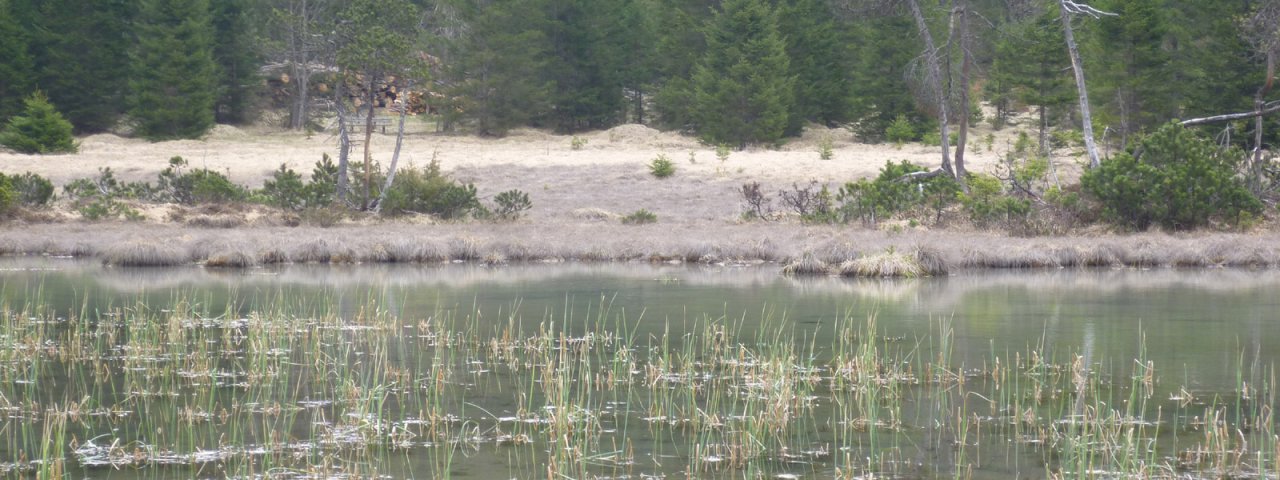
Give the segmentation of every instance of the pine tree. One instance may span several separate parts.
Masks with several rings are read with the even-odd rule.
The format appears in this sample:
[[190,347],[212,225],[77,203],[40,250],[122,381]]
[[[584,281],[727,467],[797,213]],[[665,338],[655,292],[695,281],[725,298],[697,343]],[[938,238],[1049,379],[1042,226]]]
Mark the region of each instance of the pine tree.
[[707,52],[696,67],[692,78],[694,115],[699,134],[709,142],[744,147],[749,144],[776,144],[783,136],[789,123],[795,87],[783,39],[779,33],[774,12],[764,0],[725,0],[706,31]]
[[260,54],[251,26],[247,0],[218,0],[211,2],[214,33],[213,55],[219,69],[218,96],[215,101],[215,119],[221,123],[241,124],[250,120],[252,104],[259,84],[257,70]]
[[691,80],[695,66],[706,53],[706,42],[703,29],[713,11],[707,6],[705,0],[657,0],[656,23],[662,26],[655,47],[655,67],[657,83],[653,100],[657,123],[663,127],[688,131],[694,128],[695,123],[693,101],[694,89]]
[[1050,123],[1050,112],[1070,105],[1076,97],[1069,72],[1070,66],[1069,58],[1063,52],[1065,43],[1056,10],[1048,9],[1043,14],[1026,21],[1006,26],[1006,35],[997,42],[995,62],[991,72],[992,82],[1008,89],[1009,97],[1025,105],[1037,106],[1041,147],[1045,147],[1045,136]]
[[21,111],[22,100],[32,87],[32,80],[34,76],[34,65],[28,51],[26,34],[16,20],[8,0],[0,0],[0,122]]
[[472,9],[469,35],[452,42],[450,56],[455,59],[446,68],[447,91],[453,102],[445,110],[452,119],[471,122],[476,132],[482,135],[503,135],[510,130],[545,114],[551,108],[548,99],[552,86],[549,81],[531,72],[544,72],[548,48],[544,30],[538,27],[546,20],[536,2],[521,0],[496,0]]
[[780,5],[778,14],[780,31],[786,39],[791,68],[796,80],[795,85],[794,108],[787,131],[788,136],[798,134],[805,120],[832,126],[849,121],[853,112],[852,101],[853,97],[852,58],[847,42],[842,41],[832,13],[822,0],[787,0]]
[[931,130],[930,121],[918,108],[906,79],[909,64],[919,55],[919,48],[912,42],[902,41],[915,36],[915,27],[911,19],[904,16],[868,17],[855,26],[854,34],[859,47],[854,75],[856,88],[854,96],[855,132],[861,139],[869,141],[883,140],[886,130],[898,116],[903,116],[915,127],[917,132]]
[[42,92],[37,91],[25,100],[25,108],[22,114],[15,116],[9,120],[0,135],[0,144],[22,153],[32,154],[57,153],[73,153],[79,148],[73,137],[71,123],[64,119],[50,103]]
[[1117,15],[1096,23],[1093,51],[1085,60],[1093,60],[1090,71],[1097,71],[1099,99],[1103,102],[1105,115],[1100,118],[1120,132],[1122,143],[1126,143],[1130,137],[1146,128],[1154,128],[1177,115],[1179,105],[1171,56],[1165,48],[1169,36],[1166,0],[1115,0],[1098,6]]
[[544,76],[553,85],[549,123],[556,130],[564,132],[605,128],[617,123],[624,105],[621,73],[622,46],[620,41],[627,26],[613,22],[623,4],[617,0],[549,0],[546,35],[550,44],[550,53]]
[[11,0],[16,15],[27,27],[39,87],[47,93],[49,99],[82,134],[103,131],[113,127],[127,107],[127,96],[131,65],[128,60],[130,45],[129,29],[136,10],[137,0]]
[[208,0],[142,0],[135,28],[137,35],[137,47],[133,55],[133,72],[130,82],[132,103],[131,114],[137,123],[137,133],[145,138],[156,140],[200,137],[213,126],[217,70],[213,57],[213,31]]

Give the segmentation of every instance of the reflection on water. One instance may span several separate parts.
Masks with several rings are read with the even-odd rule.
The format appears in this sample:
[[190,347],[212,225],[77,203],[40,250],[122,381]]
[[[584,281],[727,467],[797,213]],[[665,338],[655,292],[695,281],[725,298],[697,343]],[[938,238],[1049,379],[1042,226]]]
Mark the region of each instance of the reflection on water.
[[304,304],[330,301],[352,307],[373,298],[396,313],[419,318],[440,311],[472,311],[495,323],[513,314],[534,320],[549,316],[587,312],[605,302],[615,311],[642,318],[639,332],[660,332],[667,324],[693,321],[707,316],[743,319],[748,325],[766,312],[784,317],[799,329],[822,329],[839,317],[876,314],[888,336],[923,336],[934,319],[949,318],[956,331],[958,358],[979,364],[992,355],[1039,345],[1062,354],[1085,353],[1111,359],[1132,358],[1144,336],[1149,355],[1160,365],[1186,372],[1192,380],[1212,383],[1243,360],[1228,352],[1255,352],[1243,361],[1269,363],[1280,349],[1280,329],[1268,328],[1280,310],[1280,271],[1128,269],[972,272],[943,278],[897,279],[791,278],[779,276],[775,267],[697,267],[639,264],[565,264],[508,266],[454,265],[286,266],[272,269],[224,270],[185,267],[166,269],[105,268],[91,262],[46,258],[10,258],[0,265],[3,299],[13,306],[36,297],[65,309],[99,308],[136,302],[165,302],[177,296],[191,296],[216,305],[232,301],[242,310],[283,295]]
[[[1239,393],[1241,383],[1264,385],[1280,351],[1280,329],[1272,328],[1280,299],[1280,272],[1232,270],[1072,270],[983,272],[928,279],[786,278],[773,267],[697,267],[639,264],[566,264],[509,266],[451,265],[295,266],[246,270],[104,268],[94,263],[52,258],[9,258],[0,263],[0,298],[10,307],[38,304],[65,318],[137,305],[164,308],[182,299],[221,313],[196,325],[177,322],[151,332],[134,324],[114,342],[127,346],[129,335],[181,336],[225,348],[217,359],[178,373],[253,392],[256,370],[242,365],[245,350],[262,349],[261,365],[292,365],[309,361],[292,342],[308,341],[320,351],[339,347],[347,329],[366,328],[371,306],[397,320],[392,325],[419,336],[382,342],[391,375],[401,386],[431,381],[404,372],[438,368],[438,361],[420,350],[449,341],[424,334],[440,317],[467,318],[467,330],[492,335],[521,320],[531,329],[544,321],[561,321],[560,339],[591,341],[617,334],[647,342],[649,356],[658,348],[680,351],[680,342],[719,322],[733,326],[736,340],[757,338],[757,330],[784,328],[808,343],[791,361],[821,363],[843,354],[827,346],[860,341],[841,319],[875,318],[878,329],[871,343],[907,352],[908,359],[935,354],[914,350],[941,330],[949,330],[949,361],[963,371],[993,372],[1032,351],[1057,365],[1036,379],[1058,375],[1057,387],[1035,392],[1053,398],[1070,396],[1071,374],[1122,386],[1153,368],[1170,384],[1150,385],[1160,400]],[[471,383],[449,384],[467,392],[463,404],[530,422],[554,422],[564,413],[523,411],[530,395],[551,396],[550,378],[484,377],[494,366],[470,357],[448,360],[469,370]],[[917,426],[946,421],[953,405],[932,397],[901,400],[918,410],[883,422],[902,442],[935,445],[960,442],[957,431],[893,427],[894,422]],[[294,312],[326,310],[345,323],[332,325],[302,317],[267,326],[280,329],[280,338],[263,337],[268,344],[230,348],[255,323],[260,305],[292,304]],[[369,397],[369,385],[327,385],[324,376],[310,372],[284,382],[295,394],[347,392],[356,399]],[[933,472],[954,472],[962,458],[915,447],[902,462],[927,462]],[[633,406],[593,398],[601,431],[637,412],[609,411]],[[994,454],[1015,465],[986,465],[976,475],[994,478],[1028,471],[1020,454]],[[330,436],[381,434],[383,426],[329,419]],[[248,411],[265,419],[243,435],[258,440],[271,437],[271,405],[248,402]],[[507,467],[485,471],[482,460],[459,460],[445,470],[481,477],[508,475]],[[1021,405],[1022,398],[995,398],[1000,392],[985,391],[979,396],[994,406],[982,415],[1019,417],[1025,412],[994,408],[995,403]],[[113,361],[164,363],[182,358],[139,356],[108,341]],[[697,443],[682,437],[665,438],[650,429],[646,454],[658,465],[665,451],[659,444],[672,441]],[[133,398],[130,383],[95,385],[105,398]],[[747,398],[777,394],[737,371]],[[803,439],[825,455],[841,447],[842,438]],[[849,407],[816,401],[806,407],[815,419]],[[872,375],[926,376],[902,365],[882,365]],[[309,397],[299,405],[321,412],[336,399]],[[510,444],[527,441],[486,430],[490,442]],[[89,384],[95,374],[68,370],[66,380]],[[300,439],[315,425],[281,422]],[[537,463],[557,455],[552,447],[520,462]],[[690,383],[689,377],[655,375],[653,382]],[[13,384],[17,395],[56,396]],[[237,445],[222,454],[248,456],[249,445]],[[762,368],[743,356],[731,368]],[[620,348],[615,355],[642,357],[644,344],[635,351]],[[1034,461],[1029,471],[1041,477],[1048,468]],[[735,345],[702,345],[714,351],[732,351]],[[411,476],[412,460],[392,476]],[[717,407],[689,401],[692,412]],[[654,473],[673,474],[679,470],[655,466]],[[120,454],[104,447],[98,459]],[[188,415],[219,415],[213,408]],[[788,398],[807,398],[803,392],[788,392]],[[215,391],[208,402],[223,402]],[[234,334],[202,333],[205,328]],[[338,378],[363,378],[355,372]],[[883,406],[858,406],[875,412]],[[413,358],[416,365],[395,364]],[[819,432],[836,427],[815,425]]]

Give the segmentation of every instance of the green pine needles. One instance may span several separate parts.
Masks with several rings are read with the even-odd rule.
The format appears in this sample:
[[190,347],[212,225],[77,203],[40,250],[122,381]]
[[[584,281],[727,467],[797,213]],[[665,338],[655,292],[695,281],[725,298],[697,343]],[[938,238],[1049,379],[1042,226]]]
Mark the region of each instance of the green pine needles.
[[129,83],[132,96],[131,114],[137,122],[137,134],[152,141],[172,139],[196,138],[206,133],[214,125],[214,107],[217,89],[217,67],[213,56],[214,32],[208,0],[142,0],[134,27],[137,34],[137,47],[132,55],[134,74]]
[[78,149],[78,144],[74,140],[72,133],[72,124],[59,113],[42,92],[37,91],[26,99],[24,112],[12,118],[0,133],[0,144],[21,153],[32,154],[61,153],[75,153]]
[[785,41],[779,31],[775,12],[762,0],[726,0],[711,22],[706,32],[707,52],[695,67],[692,75],[694,116],[700,133],[708,143],[717,144],[724,143],[742,148],[750,144],[777,144],[785,134],[793,102],[795,78],[791,76]]

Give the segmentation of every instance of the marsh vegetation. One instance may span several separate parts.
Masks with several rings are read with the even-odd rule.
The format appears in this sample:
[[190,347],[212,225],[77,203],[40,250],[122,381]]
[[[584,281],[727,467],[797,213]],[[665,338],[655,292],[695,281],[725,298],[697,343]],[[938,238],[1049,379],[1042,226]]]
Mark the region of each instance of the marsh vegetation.
[[1270,478],[1280,474],[1275,418],[1274,337],[1263,327],[1275,275],[1245,272],[1179,276],[1142,272],[981,277],[949,286],[944,280],[798,281],[766,273],[645,267],[618,270],[358,268],[300,267],[242,278],[180,269],[173,280],[155,270],[69,270],[65,264],[27,262],[6,268],[0,354],[0,441],[6,473],[54,477],[342,478],[474,476],[488,478],[865,478],[869,476],[920,478]]

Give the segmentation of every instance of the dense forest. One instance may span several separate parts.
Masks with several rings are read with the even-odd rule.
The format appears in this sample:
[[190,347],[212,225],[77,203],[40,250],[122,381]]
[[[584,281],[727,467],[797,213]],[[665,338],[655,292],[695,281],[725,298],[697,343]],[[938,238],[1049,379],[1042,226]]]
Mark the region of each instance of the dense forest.
[[[197,137],[216,123],[251,123],[267,110],[288,113],[281,126],[303,130],[339,105],[353,108],[386,101],[386,92],[418,91],[446,129],[495,136],[522,125],[570,133],[634,122],[688,132],[715,144],[734,146],[778,144],[810,122],[849,127],[861,141],[914,140],[938,133],[939,119],[992,122],[997,126],[1018,112],[1033,114],[1043,146],[1050,132],[1081,128],[1081,111],[1063,27],[1071,25],[1092,107],[1092,126],[1101,143],[1120,146],[1170,120],[1249,110],[1266,101],[1277,38],[1274,0],[1094,0],[1088,4],[1051,0],[458,0],[0,0],[0,122],[22,111],[23,101],[39,90],[80,134],[113,130],[124,124],[138,136],[159,139]],[[1257,127],[1241,120],[1233,137],[1247,143]]]

